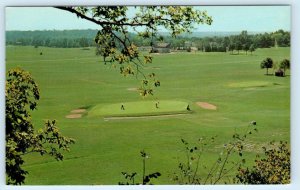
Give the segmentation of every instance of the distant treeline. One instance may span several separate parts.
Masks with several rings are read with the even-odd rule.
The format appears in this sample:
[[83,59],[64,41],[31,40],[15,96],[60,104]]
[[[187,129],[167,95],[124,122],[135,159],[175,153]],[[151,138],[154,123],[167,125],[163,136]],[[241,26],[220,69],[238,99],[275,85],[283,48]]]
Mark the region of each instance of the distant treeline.
[[66,48],[83,47],[94,46],[94,40],[96,33],[97,35],[97,30],[93,30],[89,29],[89,30],[54,30],[32,31],[6,31],[6,45],[13,45],[34,46],[38,46],[55,47]]
[[[221,34],[217,36],[208,36],[206,37],[194,35],[189,36],[185,34],[176,38],[165,35],[160,35],[157,41],[169,43],[171,48],[176,49],[181,49],[185,50],[189,48],[194,47],[200,51],[213,52],[221,52],[237,50],[243,50],[247,51],[251,48],[265,48],[277,46],[282,47],[290,46],[290,32],[279,30],[275,32],[250,34],[247,31],[243,31],[239,34],[237,34],[225,36]],[[14,45],[33,46],[37,47],[39,46],[54,47],[67,48],[96,46],[94,40],[97,30],[66,30],[60,31],[56,30],[34,31],[6,31],[6,45]],[[134,44],[138,46],[149,46],[150,42],[149,39],[144,39],[138,35],[131,33],[129,36]]]
[[[232,35],[226,36],[200,37],[181,37],[173,38],[165,36],[163,37],[163,41],[169,43],[173,49],[185,49],[189,50],[189,48],[194,47],[200,51],[211,52],[225,52],[229,51],[233,52],[234,50],[238,51],[242,50],[246,51],[253,51],[257,48],[283,47],[290,47],[290,32],[280,30],[273,32],[265,33],[250,34],[246,31],[243,31],[239,34]],[[138,46],[145,45],[142,40],[135,40]]]

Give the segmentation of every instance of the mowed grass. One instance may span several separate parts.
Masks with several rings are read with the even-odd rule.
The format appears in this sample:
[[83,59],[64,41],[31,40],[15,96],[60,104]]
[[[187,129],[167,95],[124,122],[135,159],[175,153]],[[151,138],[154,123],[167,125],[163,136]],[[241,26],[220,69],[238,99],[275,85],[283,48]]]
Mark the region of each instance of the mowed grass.
[[[103,105],[102,104],[94,106],[88,113],[87,116],[90,117],[102,116],[103,117],[114,117],[121,116],[125,117],[144,116],[148,116],[167,115],[183,113],[188,113],[187,108],[188,104],[187,102],[172,100],[166,100],[162,101],[139,101],[133,102],[119,103]],[[122,106],[123,104],[123,108],[122,110]]]
[[[57,162],[53,158],[31,154],[26,156],[25,168],[29,173],[26,179],[26,184],[42,185],[53,184],[116,184],[123,179],[121,171],[138,172],[137,178],[140,179],[142,174],[142,161],[139,151],[144,150],[151,155],[147,162],[147,173],[159,171],[163,175],[152,183],[157,184],[174,184],[171,179],[173,171],[177,171],[178,161],[184,161],[183,147],[180,139],[183,138],[192,143],[197,141],[201,137],[209,137],[217,135],[215,143],[208,145],[208,150],[203,159],[203,164],[209,165],[216,159],[223,144],[228,142],[235,131],[242,131],[255,119],[259,132],[250,136],[247,143],[254,146],[243,154],[247,160],[247,164],[251,165],[256,153],[260,153],[261,147],[266,145],[271,140],[290,140],[290,83],[289,70],[286,77],[265,76],[265,70],[260,69],[260,62],[267,57],[271,57],[277,62],[290,56],[290,48],[281,48],[259,49],[251,55],[232,55],[224,53],[186,53],[154,55],[154,61],[143,70],[146,74],[155,72],[161,82],[161,86],[155,90],[155,97],[141,98],[137,92],[128,90],[139,87],[140,81],[133,77],[124,77],[119,74],[119,70],[109,65],[104,65],[101,58],[95,56],[94,50],[48,48],[18,47],[11,46],[6,48],[7,69],[18,66],[30,71],[38,84],[41,92],[41,98],[38,104],[38,110],[32,112],[33,122],[36,128],[41,128],[46,119],[56,119],[63,134],[76,139],[76,144],[72,145],[70,153],[65,153],[65,161]],[[88,112],[98,107],[101,116],[104,106],[120,109],[120,103],[150,102],[153,110],[157,99],[161,104],[165,101],[176,101],[188,103],[194,113],[172,117],[146,118],[123,120],[104,121],[103,116],[88,117],[89,112],[86,116],[78,119],[68,119],[64,117],[73,110],[79,108],[88,108]],[[217,110],[206,110],[197,106],[195,102],[207,102],[216,106]],[[207,171],[201,167],[200,174],[204,175]],[[43,55],[38,54],[43,50]],[[233,156],[234,160],[240,159]]]

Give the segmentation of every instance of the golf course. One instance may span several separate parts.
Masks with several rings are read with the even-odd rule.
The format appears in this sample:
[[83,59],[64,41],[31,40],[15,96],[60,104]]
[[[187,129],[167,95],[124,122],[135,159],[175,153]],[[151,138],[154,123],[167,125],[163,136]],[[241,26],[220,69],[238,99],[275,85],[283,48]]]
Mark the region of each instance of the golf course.
[[[75,139],[76,143],[71,145],[70,152],[64,152],[64,161],[58,161],[47,155],[41,156],[37,153],[25,155],[24,169],[29,172],[25,181],[25,185],[116,185],[125,179],[120,172],[137,172],[137,179],[142,177],[142,159],[139,152],[143,150],[151,156],[146,163],[146,173],[160,172],[161,176],[151,181],[157,185],[176,184],[172,179],[174,172],[178,172],[178,163],[185,161],[184,147],[181,138],[192,144],[203,138],[215,137],[214,143],[208,145],[207,151],[203,154],[199,175],[207,176],[207,171],[202,165],[211,165],[216,160],[223,145],[229,142],[235,132],[243,132],[254,120],[258,132],[248,136],[243,156],[246,160],[246,165],[252,166],[256,155],[263,153],[262,147],[267,146],[270,141],[285,141],[290,142],[290,70],[287,70],[284,77],[277,77],[273,75],[276,70],[269,69],[269,75],[265,75],[266,69],[260,69],[261,61],[270,56],[276,64],[285,59],[290,59],[290,47],[284,47],[260,48],[251,53],[240,52],[232,54],[228,52],[177,52],[152,54],[153,58],[152,63],[146,65],[141,69],[144,74],[155,73],[161,85],[154,89],[154,96],[141,97],[139,92],[142,76],[123,76],[120,72],[118,65],[104,64],[102,56],[95,56],[95,48],[58,48],[8,45],[6,49],[6,70],[18,67],[30,72],[39,87],[40,93],[37,109],[31,112],[33,125],[36,129],[43,128],[45,121],[55,119],[60,130],[65,135]],[[236,160],[240,159],[238,155],[233,155],[231,159]]]

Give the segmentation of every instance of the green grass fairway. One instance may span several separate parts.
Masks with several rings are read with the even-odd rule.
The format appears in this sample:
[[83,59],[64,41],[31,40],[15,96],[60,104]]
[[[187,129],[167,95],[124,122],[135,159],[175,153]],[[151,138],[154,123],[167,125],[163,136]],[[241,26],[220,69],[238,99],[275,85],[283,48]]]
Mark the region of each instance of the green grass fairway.
[[[142,116],[148,116],[167,115],[171,114],[188,113],[187,109],[186,109],[188,104],[187,102],[171,100],[165,100],[161,101],[158,101],[158,108],[156,108],[156,105],[157,101],[142,101],[130,102],[120,103],[105,105],[98,105],[94,107],[88,112],[87,116],[90,117],[100,116],[109,117],[117,117],[121,116],[125,117]],[[120,109],[122,104],[123,104],[124,108],[124,110]]]
[[230,87],[243,88],[248,88],[261,87],[265,87],[273,84],[269,83],[271,82],[263,81],[248,81],[244,82],[237,82],[229,84]]
[[[36,129],[42,128],[46,119],[56,119],[62,134],[76,139],[76,144],[72,145],[70,151],[64,154],[64,161],[59,162],[50,157],[31,154],[26,155],[24,167],[29,173],[26,177],[26,185],[115,185],[124,180],[121,172],[138,172],[137,179],[142,179],[142,159],[140,155],[140,150],[145,150],[151,157],[147,160],[146,173],[160,172],[162,176],[154,180],[153,184],[175,184],[171,179],[173,173],[178,170],[178,162],[185,160],[184,147],[180,139],[184,139],[192,144],[198,142],[199,138],[216,136],[215,143],[208,145],[208,150],[203,156],[202,164],[211,164],[218,157],[221,147],[231,139],[234,132],[244,130],[252,120],[257,122],[258,133],[248,136],[248,147],[244,154],[248,166],[252,165],[256,154],[261,152],[261,147],[266,146],[270,140],[290,142],[290,70],[285,77],[266,76],[266,69],[260,69],[260,62],[267,57],[271,57],[275,62],[290,58],[290,48],[278,48],[258,49],[253,55],[221,53],[186,52],[154,55],[153,62],[144,69],[145,75],[154,72],[161,83],[160,87],[154,89],[155,97],[150,96],[143,99],[135,89],[139,88],[140,82],[136,77],[125,77],[110,65],[104,65],[101,57],[97,57],[93,48],[89,50],[83,50],[76,48],[67,49],[38,47],[8,46],[6,50],[6,66],[7,70],[18,66],[30,72],[38,84],[41,96],[36,110],[32,112],[32,120]],[[173,113],[187,113],[186,108],[189,103],[192,114],[182,114],[170,117],[150,117],[135,119],[124,119],[104,120],[107,116],[146,115]],[[73,109],[86,108],[85,116],[73,119],[66,118]],[[204,109],[198,106],[196,102],[206,102],[215,106],[215,110]],[[203,176],[207,175],[207,170],[200,166],[199,174]],[[230,161],[241,159],[238,155],[231,157]],[[120,110],[120,103],[124,103],[125,111]],[[158,99],[159,103],[159,109],[155,109],[155,103]],[[271,75],[274,69],[268,69]],[[39,54],[42,49],[43,55]]]

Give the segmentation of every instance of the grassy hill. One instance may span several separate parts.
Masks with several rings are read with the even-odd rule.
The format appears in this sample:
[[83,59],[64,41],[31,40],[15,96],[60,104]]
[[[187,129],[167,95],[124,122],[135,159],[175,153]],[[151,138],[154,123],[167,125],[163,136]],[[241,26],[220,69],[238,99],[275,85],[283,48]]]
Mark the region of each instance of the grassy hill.
[[[161,82],[161,86],[155,90],[155,97],[141,98],[137,92],[129,89],[138,88],[140,82],[134,77],[124,77],[120,75],[118,70],[102,63],[101,58],[94,55],[94,50],[47,48],[22,47],[8,46],[6,50],[7,55],[6,69],[18,66],[30,71],[38,84],[41,92],[41,98],[38,104],[38,109],[32,113],[33,122],[36,128],[41,128],[46,119],[57,119],[59,127],[65,135],[76,139],[76,144],[71,147],[71,151],[65,154],[65,159],[62,163],[45,156],[26,155],[25,169],[30,171],[25,184],[39,185],[58,184],[115,184],[123,180],[121,171],[138,172],[141,178],[141,165],[140,150],[144,150],[152,156],[147,162],[147,173],[158,171],[162,173],[161,177],[152,182],[156,184],[172,184],[171,177],[173,172],[177,170],[178,161],[183,161],[184,157],[182,144],[180,139],[183,138],[190,142],[196,142],[201,137],[209,137],[217,135],[215,143],[209,146],[209,151],[203,156],[204,164],[211,164],[217,156],[223,144],[228,142],[234,132],[244,130],[252,120],[256,121],[259,132],[249,137],[249,148],[244,155],[249,165],[263,145],[272,140],[290,140],[290,79],[289,75],[285,77],[265,76],[265,70],[260,69],[260,61],[267,57],[272,57],[276,62],[290,57],[290,48],[259,49],[251,55],[231,55],[227,53],[182,53],[154,55],[154,60],[151,66],[144,69],[145,73],[155,72]],[[129,104],[134,110],[131,114],[150,114],[156,111],[154,104],[158,99],[163,110],[163,103],[171,103],[160,113],[185,111],[186,103],[190,106],[194,113],[168,117],[146,118],[123,120],[114,120],[108,121],[103,118],[109,115],[120,115],[120,103]],[[77,108],[87,108],[87,114],[77,119],[69,119],[65,116]],[[198,106],[196,102],[205,102],[217,106],[215,110],[204,109]],[[204,176],[207,171],[201,167],[200,174]],[[39,55],[42,49],[44,55]]]

